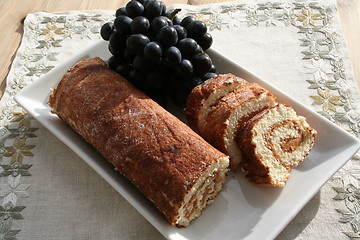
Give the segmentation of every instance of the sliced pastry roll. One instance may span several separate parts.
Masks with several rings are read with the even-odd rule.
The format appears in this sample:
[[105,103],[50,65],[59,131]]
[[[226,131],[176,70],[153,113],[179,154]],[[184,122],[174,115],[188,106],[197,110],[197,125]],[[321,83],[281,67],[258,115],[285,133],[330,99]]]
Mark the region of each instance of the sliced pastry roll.
[[212,108],[208,115],[203,136],[206,140],[221,151],[230,156],[230,166],[232,169],[236,169],[241,161],[242,155],[239,147],[236,142],[235,137],[246,121],[259,112],[265,109],[276,105],[277,103],[274,96],[256,83],[252,83],[250,84],[242,85],[219,100]]
[[209,79],[202,84],[194,88],[191,93],[188,97],[186,104],[186,108],[185,112],[189,126],[193,129],[202,135],[207,129],[205,127],[208,115],[211,110],[211,107],[219,101],[223,97],[229,93],[242,86],[249,83],[243,79],[236,76],[232,74],[221,74],[214,78]]
[[258,184],[277,186],[284,186],[290,175],[291,168],[297,166],[307,156],[313,145],[315,137],[317,132],[307,123],[305,118],[297,115],[295,111],[290,107],[283,104],[281,104],[265,110],[256,115],[247,122],[237,136],[237,141],[244,156],[243,163],[244,161],[243,169],[247,177],[252,181]]
[[228,157],[206,142],[186,125],[168,112],[144,94],[135,88],[125,79],[108,68],[105,62],[99,58],[83,59],[67,72],[51,95],[49,101],[52,111],[67,123],[88,142],[94,146],[115,168],[139,189],[164,215],[173,226],[184,227],[201,214],[205,207],[215,199],[222,187],[229,162]]

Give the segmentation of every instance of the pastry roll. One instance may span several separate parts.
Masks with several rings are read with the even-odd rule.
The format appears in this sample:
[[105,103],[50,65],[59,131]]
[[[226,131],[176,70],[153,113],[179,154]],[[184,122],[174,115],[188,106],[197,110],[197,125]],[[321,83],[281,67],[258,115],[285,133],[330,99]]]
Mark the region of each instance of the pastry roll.
[[206,80],[203,84],[199,85],[193,89],[190,95],[188,96],[186,104],[186,110],[185,112],[189,126],[202,135],[207,130],[205,126],[207,120],[208,114],[211,110],[211,107],[218,102],[221,98],[225,96],[229,93],[242,86],[247,84],[248,82],[232,74],[221,74],[214,78]]
[[280,104],[271,108],[265,110],[256,115],[247,122],[237,137],[237,141],[244,156],[244,162],[243,169],[248,179],[258,184],[276,186],[284,186],[290,175],[291,168],[296,167],[300,162],[304,160],[313,146],[316,134],[316,130],[310,127],[305,118],[297,115],[295,111],[290,107],[283,104]]
[[242,158],[242,155],[240,149],[235,139],[237,133],[243,126],[246,121],[259,112],[267,108],[277,105],[275,97],[262,87],[255,83],[253,83],[244,85],[229,93],[218,101],[217,104],[214,104],[211,110],[208,114],[207,120],[205,124],[206,131],[204,131],[202,136],[210,143],[221,151],[230,156],[230,168],[236,170],[240,163]]
[[129,83],[125,79],[108,68],[105,62],[98,58],[89,58],[79,62],[67,72],[51,95],[48,102],[53,112],[67,123],[109,161],[115,168],[138,188],[163,214],[172,225],[179,227],[185,227],[194,219],[199,216],[205,207],[212,202],[222,188],[229,162],[228,157],[207,143],[187,126]]
[[235,140],[235,136],[245,122],[250,118],[263,109],[277,105],[276,99],[273,95],[256,83],[249,83],[243,79],[231,74],[221,74],[214,78],[208,80],[193,89],[188,98],[186,108],[186,114],[189,125],[199,132],[200,135],[211,144],[224,153],[230,156],[230,167],[235,170],[241,162],[242,157],[240,149]]
[[284,186],[290,175],[291,168],[296,167],[308,154],[314,143],[316,132],[306,121],[304,117],[298,116],[291,107],[278,103],[275,97],[268,91],[256,83],[250,83],[231,74],[224,74],[208,80],[193,89],[188,98],[186,108],[186,116],[189,123],[211,144],[219,150],[230,156],[230,168],[234,170],[243,162],[242,168],[247,176],[252,182],[263,185]]

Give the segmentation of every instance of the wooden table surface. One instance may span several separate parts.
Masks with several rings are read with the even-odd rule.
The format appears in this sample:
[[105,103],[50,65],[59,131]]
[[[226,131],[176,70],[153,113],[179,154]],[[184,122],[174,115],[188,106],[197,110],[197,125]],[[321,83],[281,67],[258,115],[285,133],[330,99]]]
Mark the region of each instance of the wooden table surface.
[[[23,28],[23,21],[28,13],[40,11],[49,12],[55,12],[73,10],[81,10],[100,9],[115,10],[125,4],[129,0],[105,0],[103,1],[95,0],[20,0],[0,0],[0,88],[0,97],[2,96],[5,85],[5,80],[22,38]],[[343,31],[349,52],[349,56],[351,61],[358,89],[360,89],[360,68],[357,67],[360,63],[360,0],[337,0],[338,10],[342,21]],[[162,0],[168,5],[175,3],[185,3],[195,5],[216,2],[223,2],[226,0]]]

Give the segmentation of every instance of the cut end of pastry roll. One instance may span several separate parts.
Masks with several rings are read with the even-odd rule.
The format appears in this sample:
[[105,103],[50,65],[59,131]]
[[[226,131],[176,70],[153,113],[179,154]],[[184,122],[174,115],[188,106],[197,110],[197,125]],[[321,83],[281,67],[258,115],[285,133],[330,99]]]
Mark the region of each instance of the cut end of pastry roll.
[[312,148],[317,131],[310,127],[303,116],[298,116],[292,108],[283,104],[279,104],[256,115],[248,121],[237,137],[238,144],[242,151],[244,158],[244,162],[243,169],[247,178],[258,184],[274,186],[284,186],[290,175],[291,168],[297,166],[300,162],[304,160]]
[[238,88],[248,83],[247,81],[232,74],[221,74],[214,78],[206,80],[203,84],[199,85],[193,89],[187,100],[185,113],[187,118],[188,123],[190,127],[201,134],[206,130],[205,125],[206,119],[210,110],[211,110],[211,106],[217,103],[219,99]]
[[212,106],[212,110],[208,114],[205,124],[205,129],[201,135],[210,143],[221,151],[230,156],[230,165],[231,169],[236,170],[241,161],[242,157],[241,152],[236,142],[235,138],[237,133],[245,122],[257,113],[265,109],[276,105],[277,103],[275,97],[262,87],[255,83],[247,84],[239,87],[220,99],[217,103]]
[[259,95],[247,101],[242,105],[235,109],[227,120],[228,126],[225,133],[224,142],[225,146],[227,150],[226,152],[230,157],[230,168],[234,170],[238,167],[242,160],[242,154],[240,149],[236,141],[236,136],[239,130],[241,130],[245,122],[254,115],[259,112],[265,109],[276,105],[277,103],[274,97],[268,92],[264,92]]
[[202,212],[208,204],[212,203],[220,191],[223,183],[225,179],[227,170],[228,170],[229,161],[228,157],[221,157],[219,161],[212,164],[201,176],[190,190],[184,197],[184,201],[178,212],[178,216],[174,217],[176,221],[172,224],[179,227],[185,227],[189,225],[191,221],[200,216]]

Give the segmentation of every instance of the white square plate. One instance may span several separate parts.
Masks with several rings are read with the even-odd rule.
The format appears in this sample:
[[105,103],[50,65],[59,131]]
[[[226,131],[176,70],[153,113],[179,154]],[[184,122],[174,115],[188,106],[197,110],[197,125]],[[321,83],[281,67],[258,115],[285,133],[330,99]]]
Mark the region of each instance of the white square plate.
[[76,153],[110,184],[168,239],[177,240],[192,239],[196,240],[227,239],[274,239],[281,231],[301,209],[319,190],[334,173],[345,164],[360,147],[360,141],[337,126],[283,93],[213,50],[208,51],[219,73],[232,73],[251,82],[257,82],[274,94],[279,100],[291,106],[301,115],[305,116],[310,124],[319,132],[313,149],[305,161],[292,171],[292,175],[284,188],[267,188],[255,186],[247,181],[242,174],[230,174],[227,179],[221,192],[213,204],[209,205],[202,215],[187,228],[179,229],[171,226],[165,219],[142,195],[87,143],[67,125],[55,115],[50,112],[50,107],[46,104],[51,88],[55,87],[65,72],[78,61],[84,58],[98,56],[105,60],[110,57],[105,40],[98,42],[56,67],[36,81],[23,89],[20,93],[16,95],[15,100],[35,118]]

